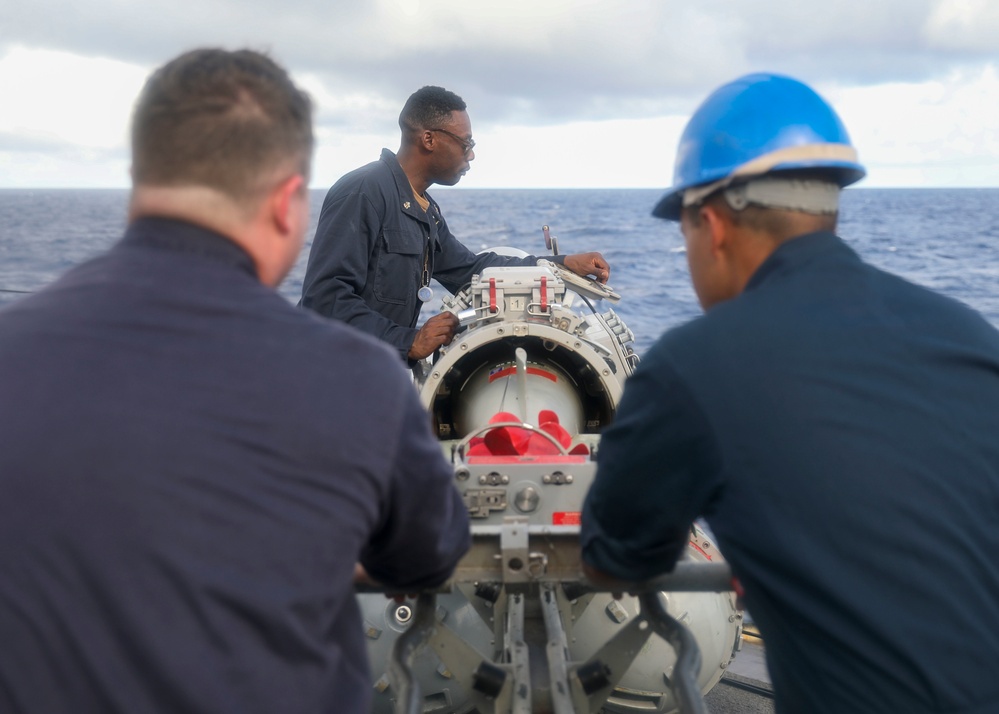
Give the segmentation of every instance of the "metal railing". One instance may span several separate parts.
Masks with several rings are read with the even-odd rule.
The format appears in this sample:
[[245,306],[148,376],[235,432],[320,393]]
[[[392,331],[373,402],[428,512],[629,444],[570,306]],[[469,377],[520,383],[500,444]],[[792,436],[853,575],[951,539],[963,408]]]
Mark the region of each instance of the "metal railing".
[[[663,638],[676,652],[676,662],[668,684],[681,714],[706,714],[706,708],[697,682],[702,658],[692,632],[666,612],[661,592],[731,592],[733,575],[727,563],[679,561],[673,571],[650,580],[628,585],[627,593],[637,596],[641,612],[584,662],[570,662],[558,599],[578,598],[589,593],[611,592],[611,588],[594,585],[581,575],[577,527],[530,527],[518,521],[499,526],[473,529],[473,546],[448,582],[436,590],[418,594],[411,623],[393,644],[387,675],[395,696],[395,714],[421,714],[423,701],[420,682],[414,673],[415,658],[433,641],[439,654],[450,646],[461,651],[462,662],[481,659],[471,675],[472,698],[480,714],[529,714],[531,710],[531,687],[527,648],[523,641],[524,608],[527,598],[538,598],[547,638],[545,649],[552,711],[556,714],[591,714],[599,710],[651,633]],[[505,612],[507,661],[498,663],[479,656],[436,618],[438,593],[452,592],[458,585],[474,585],[478,592],[507,593]],[[358,592],[387,592],[382,588],[358,586]]]

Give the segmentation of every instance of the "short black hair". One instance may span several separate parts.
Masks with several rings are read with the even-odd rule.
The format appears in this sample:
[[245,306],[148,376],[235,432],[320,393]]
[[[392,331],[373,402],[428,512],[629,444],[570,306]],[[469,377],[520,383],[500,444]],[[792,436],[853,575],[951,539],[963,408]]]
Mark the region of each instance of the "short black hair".
[[467,105],[461,97],[450,91],[438,86],[424,86],[411,95],[404,106],[399,117],[400,128],[403,132],[416,131],[437,127],[448,120],[452,112],[465,110]]

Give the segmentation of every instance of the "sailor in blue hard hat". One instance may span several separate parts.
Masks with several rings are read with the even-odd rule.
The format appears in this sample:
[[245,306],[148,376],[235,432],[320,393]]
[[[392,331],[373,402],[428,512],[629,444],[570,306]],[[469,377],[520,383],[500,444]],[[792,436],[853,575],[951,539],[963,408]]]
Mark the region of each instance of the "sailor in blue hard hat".
[[[836,112],[812,88],[790,77],[762,73],[748,75],[718,88],[696,109],[683,133],[677,152],[673,184],[652,211],[654,216],[680,222],[686,239],[692,280],[702,306],[706,308],[740,293],[751,275],[781,240],[817,230],[834,231],[841,188],[859,180],[866,173]],[[762,240],[746,240],[745,229],[754,227]],[[719,230],[726,227],[739,229],[738,243],[730,231]]]
[[841,189],[864,175],[844,126],[824,99],[796,79],[755,73],[718,88],[693,114],[680,142],[673,185],[655,208],[654,215],[681,222],[693,285],[706,314],[666,332],[646,353],[625,386],[613,423],[601,432],[599,463],[580,518],[586,576],[619,591],[670,570],[687,549],[691,521],[704,516],[739,584],[745,602],[764,638],[777,713],[980,714],[999,712],[995,665],[999,642],[999,531],[996,527],[999,462],[999,330],[966,306],[868,264],[835,232]]

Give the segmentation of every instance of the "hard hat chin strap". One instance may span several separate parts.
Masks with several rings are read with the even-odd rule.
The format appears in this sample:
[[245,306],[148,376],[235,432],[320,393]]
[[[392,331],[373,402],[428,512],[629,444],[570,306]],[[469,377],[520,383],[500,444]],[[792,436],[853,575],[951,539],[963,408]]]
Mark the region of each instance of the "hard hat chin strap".
[[[750,203],[771,207],[805,211],[811,213],[835,213],[838,209],[839,185],[832,181],[781,179],[774,175],[766,175],[771,171],[789,164],[805,170],[810,161],[840,161],[848,163],[857,161],[857,152],[850,145],[825,143],[788,147],[765,154],[739,166],[727,176],[712,183],[687,189],[683,196],[683,207],[697,205],[711,194],[736,184],[733,189],[764,183],[772,184],[769,188],[754,190],[744,205],[738,208],[728,199],[734,210],[740,210]],[[743,179],[753,179],[747,182]]]

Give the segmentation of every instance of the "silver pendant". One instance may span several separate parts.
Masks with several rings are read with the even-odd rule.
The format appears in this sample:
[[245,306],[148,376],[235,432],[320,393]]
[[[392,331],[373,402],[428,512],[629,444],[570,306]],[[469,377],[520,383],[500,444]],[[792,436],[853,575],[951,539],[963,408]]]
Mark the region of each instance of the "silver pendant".
[[427,286],[422,286],[418,291],[418,298],[423,302],[429,302],[433,297],[433,292],[431,288]]

